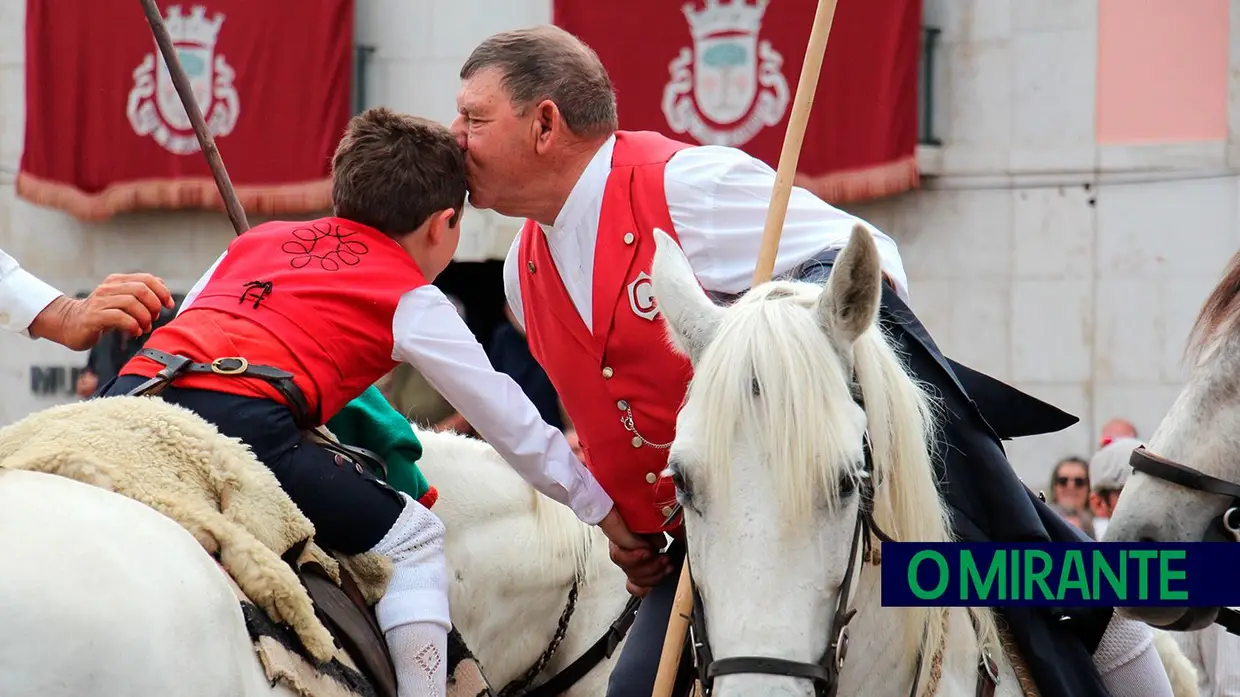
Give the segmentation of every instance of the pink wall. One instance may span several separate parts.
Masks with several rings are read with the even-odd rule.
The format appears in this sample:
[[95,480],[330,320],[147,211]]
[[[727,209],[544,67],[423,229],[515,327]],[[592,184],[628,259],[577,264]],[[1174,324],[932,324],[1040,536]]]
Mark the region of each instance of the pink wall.
[[1229,25],[1229,0],[1099,0],[1099,23],[1097,90],[1097,139],[1100,144],[1137,144],[1157,142],[1226,140],[1227,132]]

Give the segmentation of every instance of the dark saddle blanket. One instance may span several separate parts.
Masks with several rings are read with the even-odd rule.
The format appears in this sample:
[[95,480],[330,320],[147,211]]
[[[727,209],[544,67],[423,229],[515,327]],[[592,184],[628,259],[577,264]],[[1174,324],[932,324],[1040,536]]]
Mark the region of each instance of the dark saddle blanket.
[[[276,623],[263,611],[239,594],[247,627],[269,680],[283,683],[305,697],[397,697],[397,680],[390,654],[371,607],[367,605],[360,590],[346,569],[340,568],[340,585],[336,584],[321,565],[309,561],[297,568],[298,575],[311,598],[318,616],[352,664],[334,658],[328,662],[314,661],[291,628]],[[479,665],[455,628],[449,635],[447,650],[448,697],[490,697],[494,694]]]

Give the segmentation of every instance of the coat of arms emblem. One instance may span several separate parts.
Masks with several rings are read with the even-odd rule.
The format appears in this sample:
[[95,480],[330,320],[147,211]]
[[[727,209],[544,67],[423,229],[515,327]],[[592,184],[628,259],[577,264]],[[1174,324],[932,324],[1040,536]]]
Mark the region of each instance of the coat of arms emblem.
[[[235,72],[222,55],[216,55],[216,43],[225,15],[218,13],[208,20],[204,6],[194,6],[188,16],[183,14],[181,6],[170,6],[165,20],[166,25],[197,102],[208,128],[215,137],[227,135],[235,128],[239,113],[238,95],[233,83]],[[134,85],[128,96],[127,115],[136,135],[150,136],[164,148],[176,154],[185,155],[197,152],[200,148],[187,114],[177,94],[163,56],[156,47],[155,52],[146,54],[134,73]]]
[[677,134],[689,133],[701,144],[739,146],[749,141],[764,128],[778,124],[785,115],[789,101],[789,88],[782,71],[783,60],[767,40],[758,40],[762,20],[770,0],[707,0],[700,11],[691,2],[683,6],[693,41],[693,48],[683,47],[669,66],[671,79],[664,89],[662,108],[670,128]]

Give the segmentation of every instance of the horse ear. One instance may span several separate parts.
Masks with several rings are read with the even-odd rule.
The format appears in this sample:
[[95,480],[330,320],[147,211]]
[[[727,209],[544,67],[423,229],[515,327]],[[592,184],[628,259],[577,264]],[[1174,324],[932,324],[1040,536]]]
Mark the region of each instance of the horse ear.
[[848,245],[836,259],[829,277],[816,303],[815,310],[819,323],[834,337],[849,346],[876,322],[881,298],[882,273],[879,252],[872,235],[863,224],[854,225]]
[[700,286],[688,261],[680,247],[668,234],[657,228],[654,231],[656,246],[651,272],[652,289],[658,306],[666,321],[669,337],[674,347],[695,362],[713,339],[719,325],[724,310],[713,303]]

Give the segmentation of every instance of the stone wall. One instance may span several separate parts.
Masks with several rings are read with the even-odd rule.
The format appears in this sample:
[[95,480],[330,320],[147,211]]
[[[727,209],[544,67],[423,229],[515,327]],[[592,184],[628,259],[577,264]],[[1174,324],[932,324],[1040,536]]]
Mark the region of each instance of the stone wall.
[[[1184,375],[1179,358],[1191,319],[1238,243],[1236,149],[1240,110],[1231,109],[1232,133],[1227,142],[1100,148],[1095,139],[1097,0],[927,0],[926,22],[943,30],[935,78],[937,130],[945,145],[927,152],[922,190],[852,208],[899,240],[911,281],[913,305],[947,353],[1079,415],[1083,423],[1066,432],[1012,443],[1010,450],[1021,474],[1034,486],[1044,485],[1052,461],[1067,453],[1088,454],[1103,420],[1127,416],[1148,436],[1174,397]],[[223,213],[148,213],[91,225],[15,200],[12,185],[22,144],[23,0],[0,0],[0,247],[69,293],[90,288],[108,272],[139,268],[161,274],[182,293],[225,246],[233,234]],[[374,46],[366,85],[367,101],[448,121],[454,116],[459,66],[476,43],[492,32],[550,20],[548,0],[475,0],[466,7],[452,0],[358,0],[357,42]],[[40,390],[52,385],[54,368],[81,366],[84,356],[48,344],[0,336],[0,424],[70,397],[32,393],[32,375]],[[503,256],[515,221],[473,212],[465,218],[473,232],[461,250],[464,260]]]

